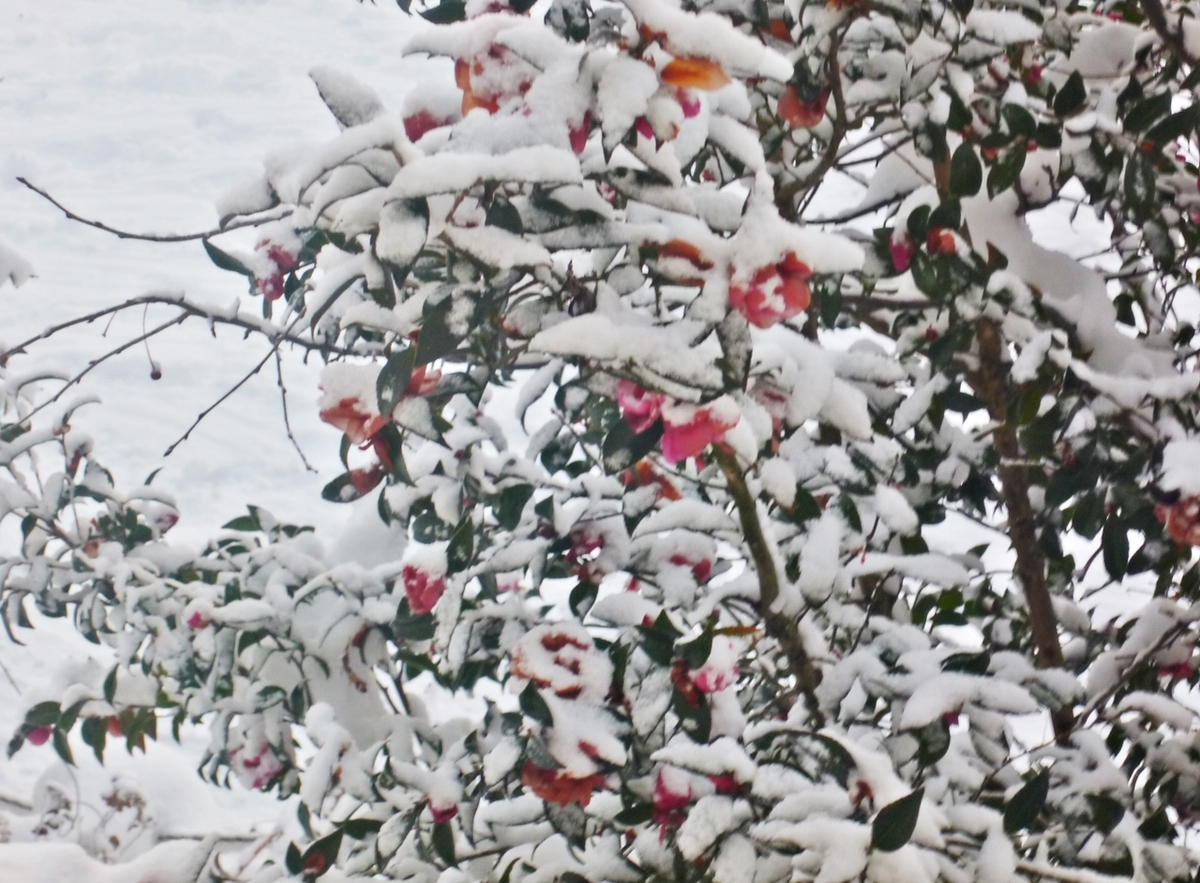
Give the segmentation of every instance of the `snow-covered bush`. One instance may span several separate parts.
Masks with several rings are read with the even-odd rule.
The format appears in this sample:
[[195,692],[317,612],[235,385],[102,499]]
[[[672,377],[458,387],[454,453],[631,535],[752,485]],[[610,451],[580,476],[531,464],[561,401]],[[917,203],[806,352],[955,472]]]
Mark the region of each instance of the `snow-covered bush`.
[[[426,10],[405,51],[453,60],[443,85],[421,84],[395,113],[367,87],[325,68],[312,77],[343,132],[318,148],[271,154],[264,175],[219,201],[223,226],[262,222],[253,254],[205,240],[215,263],[244,275],[264,315],[208,314],[326,357],[319,414],[341,433],[346,471],[322,492],[333,503],[372,496],[395,541],[363,563],[329,567],[312,533],[252,508],[196,555],[166,543],[173,502],[151,487],[119,492],[63,409],[35,407],[11,352],[0,407],[0,503],[23,540],[0,564],[4,625],[16,632],[30,603],[117,650],[109,677],[32,708],[8,751],[48,741],[61,753],[143,743],[190,719],[208,723],[213,737],[202,776],[298,797],[308,835],[260,877],[335,875],[429,882],[934,883],[1190,879],[1197,861],[1185,844],[1200,812],[1195,646],[1200,608],[1200,441],[1197,437],[1200,199],[1197,187],[1200,27],[1191,4],[849,0],[679,4],[666,0],[558,0],[534,17],[525,3],[448,0]],[[1098,217],[1109,237],[1085,260],[1045,247],[1030,230],[1069,229],[1076,212]],[[430,714],[422,697],[435,689],[464,700],[462,717]],[[32,453],[60,451],[63,469],[38,475]]]

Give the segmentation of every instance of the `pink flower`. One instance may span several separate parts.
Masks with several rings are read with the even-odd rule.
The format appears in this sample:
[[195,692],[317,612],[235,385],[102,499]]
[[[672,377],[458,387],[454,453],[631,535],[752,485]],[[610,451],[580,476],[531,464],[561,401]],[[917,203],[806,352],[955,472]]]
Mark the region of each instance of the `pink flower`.
[[628,380],[621,380],[618,385],[617,400],[622,416],[634,432],[639,434],[650,428],[659,418],[665,397],[660,394],[651,392]]
[[729,294],[730,306],[742,314],[752,324],[760,328],[766,328],[793,317],[807,309],[811,302],[811,293],[807,282],[812,270],[794,254],[789,252],[780,263],[757,268],[747,281],[743,281],[741,272],[731,267]]
[[740,412],[735,402],[727,396],[723,396],[704,406],[679,403],[663,405],[664,432],[661,444],[664,459],[671,465],[699,454],[711,444],[722,441],[726,432],[734,427],[740,419]]
[[670,563],[680,566],[687,566],[691,568],[697,583],[702,583],[706,582],[711,574],[712,566],[711,560],[702,558],[698,561],[694,561],[682,554],[676,554],[669,559]]
[[693,797],[687,774],[672,768],[659,770],[655,782],[653,803],[655,810],[668,812],[682,809],[688,805]]
[[195,610],[188,618],[186,622],[189,627],[197,630],[205,628],[208,624],[207,620],[199,610]]
[[421,615],[431,612],[446,589],[445,576],[432,574],[411,564],[406,564],[402,571],[402,577],[411,612],[415,615]]
[[654,140],[654,132],[652,127],[647,118],[643,116],[639,116],[635,121],[634,126],[639,135],[649,140]]
[[36,746],[44,745],[51,737],[53,730],[51,726],[44,726],[33,729],[26,737],[26,741]]
[[691,674],[691,680],[700,691],[709,694],[721,691],[733,685],[738,677],[738,647],[728,636],[717,636],[713,640],[708,658],[703,665]]
[[274,262],[281,272],[289,272],[295,269],[298,265],[298,261],[297,257],[278,244],[270,244],[267,249],[267,256]]
[[889,241],[889,249],[892,261],[896,271],[901,273],[907,270],[911,263],[915,250],[915,246],[908,234],[904,234],[898,239],[894,237]]
[[698,115],[701,109],[701,104],[698,96],[682,88],[677,90],[676,95],[677,100],[683,112],[685,118],[693,118]]

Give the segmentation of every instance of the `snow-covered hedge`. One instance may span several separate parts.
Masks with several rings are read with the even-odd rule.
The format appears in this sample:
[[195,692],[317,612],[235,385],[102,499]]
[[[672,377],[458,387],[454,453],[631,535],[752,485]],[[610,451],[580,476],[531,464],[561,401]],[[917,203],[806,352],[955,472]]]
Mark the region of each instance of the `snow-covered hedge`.
[[[567,883],[934,883],[1191,879],[1200,782],[1194,647],[1200,614],[1200,453],[1195,335],[1200,205],[1196,182],[1200,32],[1191,4],[846,0],[724,3],[558,0],[534,17],[525,3],[441,0],[405,50],[453,60],[453,82],[416,89],[396,113],[368,87],[323,67],[312,78],[343,131],[323,146],[269,155],[263,175],[220,199],[223,225],[264,220],[252,254],[206,240],[213,261],[244,276],[265,317],[209,316],[326,356],[319,414],[342,433],[346,471],[322,492],[336,504],[371,496],[396,540],[365,563],[328,566],[312,533],[255,510],[229,523],[199,555],[168,544],[174,503],[154,487],[119,492],[60,400],[41,407],[12,352],[0,392],[0,515],[20,526],[21,544],[0,561],[0,612],[14,634],[31,604],[117,650],[108,678],[33,707],[8,748],[139,745],[190,719],[211,727],[204,777],[299,797],[307,836],[256,877]],[[1093,211],[1112,234],[1087,261],[1045,247],[1030,228]],[[430,714],[422,696],[436,689],[462,699],[463,717]]]

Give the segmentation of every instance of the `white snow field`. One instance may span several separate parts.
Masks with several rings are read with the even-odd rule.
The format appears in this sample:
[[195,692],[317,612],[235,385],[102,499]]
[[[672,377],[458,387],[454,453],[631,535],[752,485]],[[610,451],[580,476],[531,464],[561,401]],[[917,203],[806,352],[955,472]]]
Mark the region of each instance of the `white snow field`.
[[[191,233],[216,227],[215,199],[232,184],[257,174],[266,151],[300,140],[322,140],[338,130],[306,73],[318,63],[340,68],[369,82],[395,108],[429,61],[402,59],[397,48],[415,24],[391,3],[360,4],[351,0],[59,0],[47,3],[0,2],[0,244],[29,260],[36,277],[0,288],[0,343],[9,347],[53,324],[152,290],[174,290],[224,306],[242,296],[244,310],[258,310],[241,277],[214,268],[198,242],[163,244],[122,239],[75,222],[15,180],[22,175],[79,214],[129,231]],[[163,467],[155,482],[176,495],[182,515],[170,538],[193,546],[250,502],[336,537],[348,510],[318,500],[320,486],[338,473],[337,432],[317,421],[317,366],[288,353],[284,367],[294,432],[318,475],[308,472],[285,436],[273,363],[209,416],[168,459],[161,455],[203,409],[219,397],[267,352],[268,346],[222,328],[214,340],[203,323],[193,321],[150,342],[150,353],[164,375],[155,383],[146,350],[135,348],[100,366],[81,387],[104,400],[79,412],[74,424],[95,436],[97,455],[126,486]],[[199,836],[209,832],[251,839],[284,825],[283,839],[298,834],[293,805],[241,789],[205,785],[194,772],[207,739],[203,731],[185,729],[180,746],[168,737],[131,756],[111,739],[104,769],[81,742],[73,744],[74,770],[59,762],[50,746],[26,746],[9,761],[0,757],[0,841],[29,841],[40,824],[48,840],[84,841],[95,854],[115,862],[136,858],[158,837]],[[107,668],[103,650],[87,643],[64,621],[40,620],[23,648],[0,635],[0,736],[5,743],[28,707],[50,694],[47,672],[64,664]],[[175,854],[106,868],[76,850],[0,846],[0,883],[174,880],[181,866]],[[143,314],[120,315],[107,330],[102,321],[37,345],[31,356],[11,360],[13,371],[50,365],[73,373],[142,329]],[[146,805],[120,808],[122,794],[143,795]],[[171,314],[159,306],[144,319],[153,325]],[[253,246],[252,234],[228,242]],[[26,273],[6,259],[19,282]]]

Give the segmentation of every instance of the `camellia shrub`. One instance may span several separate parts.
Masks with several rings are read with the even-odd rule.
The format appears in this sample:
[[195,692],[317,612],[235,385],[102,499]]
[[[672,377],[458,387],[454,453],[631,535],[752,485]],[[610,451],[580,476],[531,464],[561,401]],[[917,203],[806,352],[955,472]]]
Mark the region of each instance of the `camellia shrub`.
[[[305,836],[256,877],[511,883],[974,883],[1192,880],[1200,800],[1196,643],[1200,610],[1200,373],[1196,373],[1200,32],[1195,4],[865,0],[716,2],[554,0],[547,11],[521,0],[447,0],[418,12],[406,52],[443,60],[396,111],[366,86],[323,68],[312,79],[343,131],[319,148],[270,155],[263,176],[219,200],[223,229],[258,226],[253,253],[204,239],[215,263],[244,276],[264,318],[162,297],[160,309],[227,323],[324,357],[319,416],[342,433],[344,471],[321,494],[336,504],[369,497],[397,540],[366,563],[328,566],[312,533],[251,508],[196,554],[166,542],[173,502],[152,486],[119,492],[57,394],[29,394],[18,347],[6,354],[0,511],[22,538],[0,563],[4,624],[22,636],[30,604],[115,650],[108,677],[30,709],[8,752],[49,741],[62,755],[161,738],[187,720],[204,722],[213,734],[202,776],[297,797]],[[1048,230],[1067,248],[1076,215],[1095,218],[1084,258],[1047,247]],[[427,711],[432,690],[458,698],[459,717]]]

